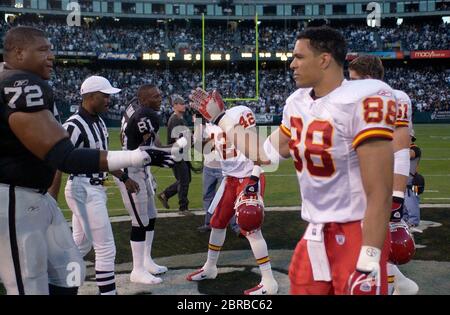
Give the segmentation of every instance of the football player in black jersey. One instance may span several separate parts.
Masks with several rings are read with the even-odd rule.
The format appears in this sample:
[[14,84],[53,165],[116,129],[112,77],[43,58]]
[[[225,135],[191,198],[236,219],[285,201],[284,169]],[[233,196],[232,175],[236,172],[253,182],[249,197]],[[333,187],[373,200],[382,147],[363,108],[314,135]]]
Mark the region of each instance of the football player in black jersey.
[[[124,204],[132,219],[132,226],[130,238],[133,260],[133,269],[129,278],[133,282],[148,284],[156,284],[162,282],[161,277],[155,277],[155,275],[161,274],[167,271],[167,267],[156,264],[153,260],[151,256],[152,245],[154,236],[154,228],[157,215],[157,211],[154,200],[156,185],[151,174],[149,169],[129,167],[125,171],[128,177],[136,181],[141,189],[136,193],[132,193],[128,192],[124,184],[116,180],[121,192]],[[162,98],[161,91],[154,85],[147,84],[142,86],[138,89],[137,97],[132,100],[125,111],[121,126],[122,136],[123,150],[134,150],[143,144],[161,146],[158,134],[160,123],[160,118],[158,112],[160,109]],[[180,138],[176,146],[182,147],[187,140]]]
[[133,151],[103,151],[91,149],[76,149],[69,139],[66,131],[55,118],[54,100],[52,90],[45,80],[50,79],[54,58],[49,41],[43,31],[30,27],[17,27],[9,30],[4,37],[4,68],[0,75],[0,272],[0,277],[9,294],[75,294],[84,279],[84,263],[72,239],[69,228],[54,199],[47,193],[57,169],[67,173],[95,173],[101,171],[113,171],[132,166],[141,168],[145,165],[172,166],[173,160],[170,154],[163,150],[152,148],[138,148]]

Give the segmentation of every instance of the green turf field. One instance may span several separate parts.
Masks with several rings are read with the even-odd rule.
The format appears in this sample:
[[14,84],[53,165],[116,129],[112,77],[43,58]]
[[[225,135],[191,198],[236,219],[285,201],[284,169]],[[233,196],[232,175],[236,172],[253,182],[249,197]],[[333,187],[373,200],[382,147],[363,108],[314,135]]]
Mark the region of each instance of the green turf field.
[[[423,157],[418,171],[426,177],[426,191],[421,197],[422,203],[450,203],[450,125],[435,125],[416,125],[417,144],[423,149]],[[266,196],[265,201],[267,206],[292,206],[299,205],[299,193],[298,184],[293,165],[291,159],[282,163],[278,171],[274,173],[267,174]],[[111,177],[107,184],[108,190],[108,208],[112,216],[126,214],[118,189]],[[202,207],[202,192],[201,174],[193,174],[189,192],[190,208],[197,209]],[[160,192],[174,181],[172,170],[153,167],[152,172],[156,178],[158,185],[157,191]],[[120,149],[118,129],[110,129],[110,149]],[[59,198],[60,206],[67,216],[69,212],[63,193],[66,177],[64,177]],[[168,202],[173,210],[177,209],[178,203],[176,195]],[[166,138],[166,128],[160,130],[161,138],[164,144]],[[158,211],[167,211],[161,205],[157,200]]]

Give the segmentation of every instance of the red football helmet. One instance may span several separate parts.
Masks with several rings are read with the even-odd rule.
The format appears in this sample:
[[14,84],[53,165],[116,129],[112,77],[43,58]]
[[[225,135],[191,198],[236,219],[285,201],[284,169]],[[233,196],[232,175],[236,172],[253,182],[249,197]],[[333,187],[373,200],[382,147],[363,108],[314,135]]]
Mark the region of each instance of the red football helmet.
[[408,263],[414,255],[415,251],[415,243],[412,235],[406,223],[402,222],[390,222],[391,242],[390,252],[388,261],[396,265],[400,265]]
[[248,235],[256,231],[261,228],[264,218],[264,204],[262,198],[259,194],[253,194],[248,196],[241,192],[236,201],[235,205],[236,217],[236,221],[244,235]]

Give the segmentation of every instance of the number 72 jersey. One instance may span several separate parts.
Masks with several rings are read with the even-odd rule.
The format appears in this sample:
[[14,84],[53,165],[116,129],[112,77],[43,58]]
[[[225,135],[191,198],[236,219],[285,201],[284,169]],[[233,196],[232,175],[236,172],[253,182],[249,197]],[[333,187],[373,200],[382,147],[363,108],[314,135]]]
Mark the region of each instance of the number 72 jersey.
[[342,85],[324,97],[317,99],[313,99],[310,94],[312,89],[299,89],[288,98],[284,108],[282,124],[280,128],[282,132],[291,138],[289,145],[299,181],[302,199],[302,218],[308,222],[317,223],[338,222],[343,223],[362,219],[367,205],[366,197],[361,179],[360,168],[356,148],[365,141],[372,138],[379,138],[391,140],[396,119],[396,103],[393,90],[386,84],[377,80],[360,80],[356,81],[344,81]]

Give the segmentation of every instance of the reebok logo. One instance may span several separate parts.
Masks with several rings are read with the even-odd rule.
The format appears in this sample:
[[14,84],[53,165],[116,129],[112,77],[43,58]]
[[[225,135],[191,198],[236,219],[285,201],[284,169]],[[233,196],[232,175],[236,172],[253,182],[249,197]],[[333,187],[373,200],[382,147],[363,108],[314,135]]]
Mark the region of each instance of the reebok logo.
[[28,85],[29,81],[27,80],[18,80],[14,82],[14,87],[19,87]]

